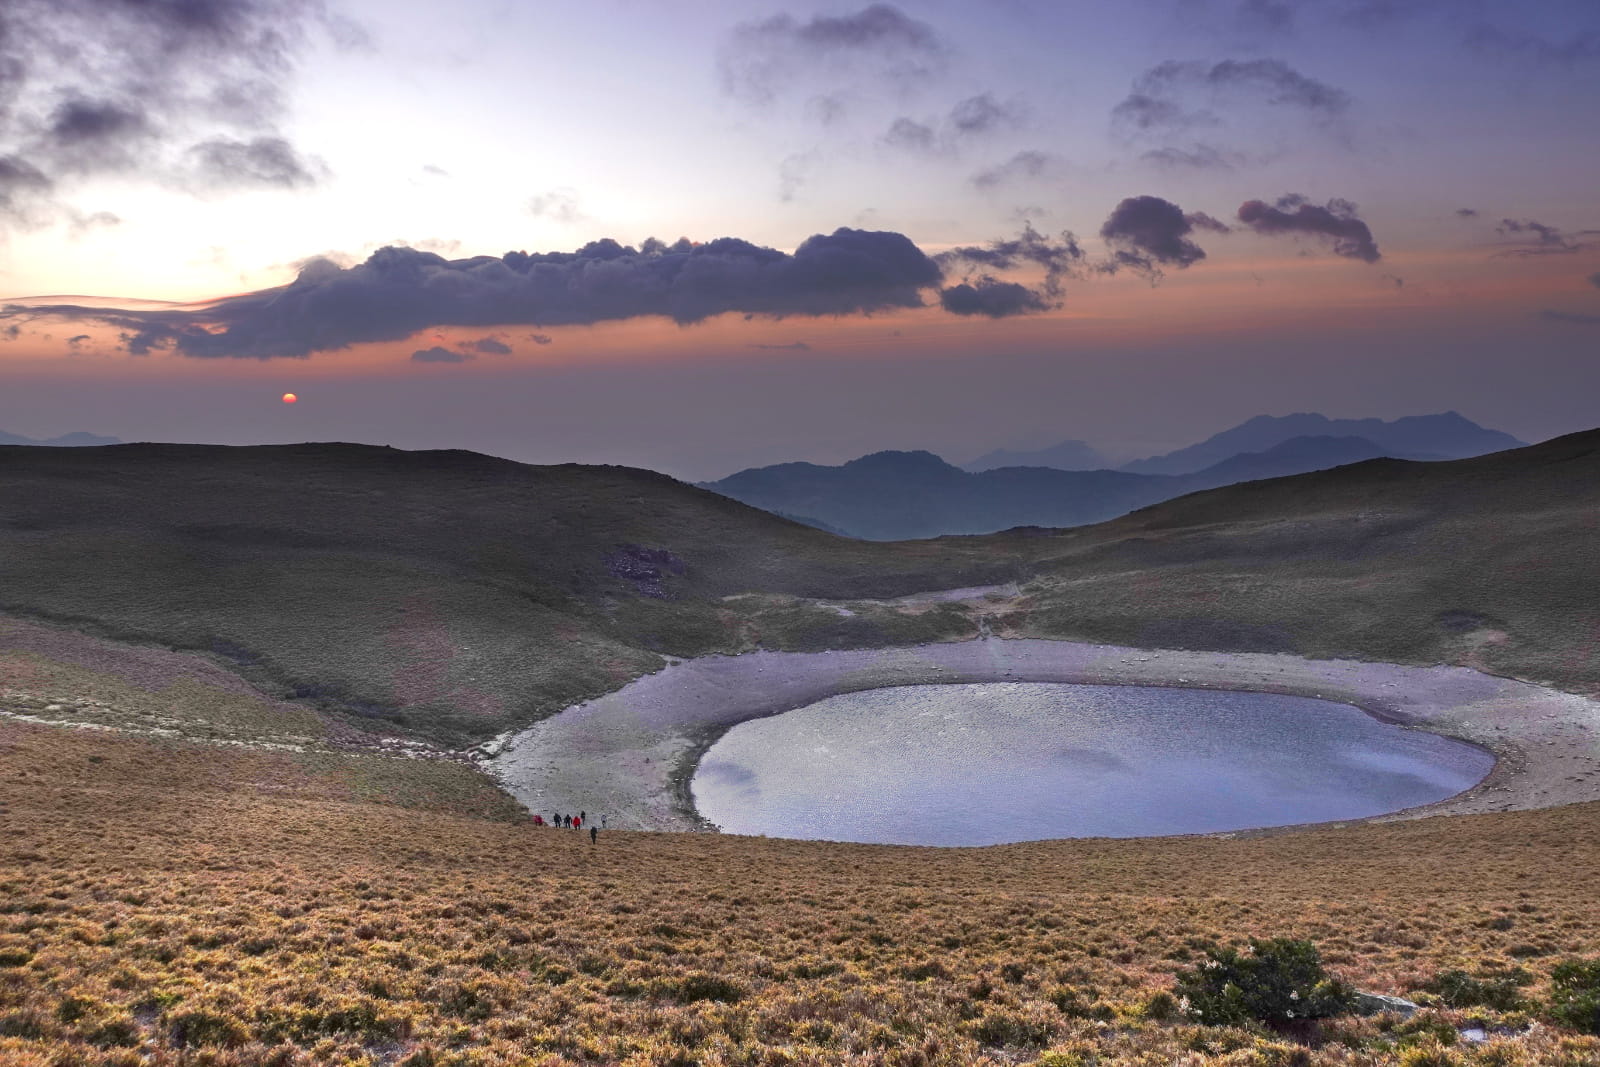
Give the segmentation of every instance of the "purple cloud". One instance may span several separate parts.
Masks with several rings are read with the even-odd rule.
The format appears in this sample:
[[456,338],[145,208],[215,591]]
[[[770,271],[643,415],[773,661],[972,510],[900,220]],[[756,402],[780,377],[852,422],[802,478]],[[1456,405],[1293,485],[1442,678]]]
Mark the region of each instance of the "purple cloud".
[[704,244],[648,242],[639,250],[605,238],[573,252],[525,253],[448,260],[436,254],[403,247],[383,247],[362,264],[344,268],[323,257],[307,261],[294,282],[278,288],[227,298],[198,308],[112,309],[70,305],[8,306],[0,310],[0,319],[56,318],[104,323],[125,331],[124,347],[136,355],[167,348],[192,357],[301,357],[367,342],[402,340],[431,327],[589,324],[658,315],[686,325],[728,312],[775,317],[861,314],[923,305],[922,293],[943,281],[943,269],[900,233],[843,229],[809,238],[791,254],[724,237]]
[[1226,227],[1206,214],[1186,215],[1178,205],[1158,197],[1148,195],[1122,199],[1103,225],[1100,234],[1112,251],[1112,257],[1106,268],[1112,271],[1125,267],[1153,279],[1159,277],[1164,265],[1184,269],[1205,258],[1206,252],[1188,236],[1197,228],[1226,231]]
[[1333,254],[1372,263],[1382,258],[1368,225],[1358,217],[1356,205],[1347,200],[1332,199],[1324,207],[1314,204],[1300,194],[1286,194],[1271,205],[1259,200],[1245,201],[1238,210],[1237,219],[1256,232],[1265,235],[1291,234],[1315,237],[1331,243]]

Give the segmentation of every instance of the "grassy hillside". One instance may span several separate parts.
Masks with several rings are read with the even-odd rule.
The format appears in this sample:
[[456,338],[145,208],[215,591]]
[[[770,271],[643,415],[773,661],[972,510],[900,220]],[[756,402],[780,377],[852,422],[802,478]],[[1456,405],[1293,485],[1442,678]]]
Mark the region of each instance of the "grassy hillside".
[[[1287,1033],[1182,1019],[1160,995],[1208,942],[1281,935],[1313,939],[1331,970],[1363,989],[1422,997],[1442,971],[1516,981],[1534,1014],[1556,961],[1600,951],[1600,918],[1590,893],[1600,874],[1600,821],[1591,807],[1235,839],[1055,842],[955,851],[691,835],[603,833],[599,840],[508,819],[465,767],[426,761],[243,750],[0,722],[0,1061],[20,1067],[170,1065],[422,1065],[604,1064],[1162,1065],[1570,1065],[1600,1062],[1600,1039],[1539,1025],[1521,1009],[1439,1005],[1411,1019],[1349,1017]],[[1455,1026],[1502,1027],[1485,1046],[1461,1047]]]
[[657,669],[664,654],[901,645],[974,636],[977,622],[958,604],[914,609],[865,598],[1024,579],[1023,598],[998,611],[997,632],[1188,648],[1274,650],[1419,663],[1457,662],[1591,692],[1600,684],[1600,430],[1476,459],[1433,464],[1383,460],[1190,495],[1094,527],[886,544],[842,539],[649,472],[611,467],[532,467],[464,452],[415,453],[352,445],[237,448],[144,445],[78,449],[0,448],[0,612],[51,620],[117,637],[206,652],[282,696],[459,744],[484,738]]
[[1600,687],[1600,482],[1600,430],[1521,449],[1446,464],[1377,460],[1303,476],[1237,485],[1166,502],[1114,521],[1049,537],[1036,580],[1009,621],[1018,632],[1170,647],[1292,651],[1312,656],[1350,656],[1406,662],[1457,662],[1590,693]]
[[[1016,578],[1016,561],[985,546],[873,545],[841,539],[646,471],[609,467],[533,467],[465,452],[407,452],[349,444],[248,448],[134,445],[86,449],[0,448],[0,610],[86,626],[108,634],[212,652],[287,695],[431,731],[446,740],[481,738],[659,667],[659,652],[686,654],[819,640],[813,629],[865,646],[968,635],[971,623],[948,612],[910,618],[888,611],[859,613],[841,633],[837,612],[795,605],[794,597],[882,596]],[[721,597],[752,590],[772,595],[725,604]]]

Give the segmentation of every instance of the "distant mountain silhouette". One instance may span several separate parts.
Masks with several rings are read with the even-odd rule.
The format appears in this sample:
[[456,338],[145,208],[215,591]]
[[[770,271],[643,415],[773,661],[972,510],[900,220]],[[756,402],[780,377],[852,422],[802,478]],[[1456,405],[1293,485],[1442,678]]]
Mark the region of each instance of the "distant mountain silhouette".
[[1070,471],[1041,467],[1004,467],[975,473],[964,471],[925,451],[884,451],[833,467],[800,462],[746,470],[701,487],[806,524],[868,540],[903,540],[955,534],[981,534],[1021,526],[1058,527],[1092,524],[1189,493],[1244,482],[1290,476],[1384,457],[1413,459],[1439,456],[1395,455],[1399,451],[1358,436],[1301,436],[1282,441],[1260,451],[1234,454],[1204,469],[1179,476],[1142,474],[1108,470]]
[[995,450],[960,466],[966,471],[976,473],[1003,467],[1046,467],[1060,470],[1075,471],[1109,469],[1112,465],[1094,448],[1082,440],[1067,440],[1048,448],[1030,451]]
[[1290,439],[1263,451],[1238,454],[1193,474],[1183,476],[1187,492],[1250,481],[1287,476],[1321,470],[1381,457],[1412,458],[1418,457],[1394,457],[1394,453],[1365,438],[1350,436],[1304,436]]
[[1069,526],[1101,521],[1181,493],[1180,480],[1107,471],[1072,472],[1040,467],[1011,467],[969,474],[926,451],[883,451],[834,467],[799,462],[747,470],[701,486],[764,510],[799,516],[868,540],[891,540],[990,532],[1017,526]]
[[101,436],[81,431],[66,434],[48,439],[35,439],[0,431],[0,445],[23,445],[73,447],[88,447],[121,444],[121,440],[115,437]]
[[1163,455],[1130,462],[1119,469],[1129,473],[1173,475],[1192,474],[1240,454],[1264,452],[1296,437],[1361,437],[1385,450],[1381,454],[1397,458],[1438,459],[1466,458],[1526,445],[1511,435],[1481,427],[1452,410],[1443,414],[1404,417],[1388,422],[1378,419],[1330,419],[1317,413],[1299,413],[1286,416],[1258,416],[1194,445]]

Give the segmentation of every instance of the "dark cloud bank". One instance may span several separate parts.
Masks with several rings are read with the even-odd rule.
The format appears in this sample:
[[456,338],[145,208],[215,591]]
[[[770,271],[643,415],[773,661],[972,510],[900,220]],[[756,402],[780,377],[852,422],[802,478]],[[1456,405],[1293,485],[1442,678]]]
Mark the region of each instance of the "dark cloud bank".
[[[648,240],[636,249],[605,238],[571,252],[522,253],[454,259],[408,247],[383,247],[362,263],[345,267],[324,256],[309,259],[289,285],[181,308],[125,309],[37,303],[5,305],[0,314],[13,337],[20,323],[44,318],[99,323],[121,330],[122,347],[136,356],[163,349],[198,358],[299,358],[362,343],[403,340],[429,328],[586,325],[657,315],[687,326],[724,313],[772,317],[853,315],[921,307],[931,289],[947,313],[1000,319],[1060,307],[1065,280],[1129,269],[1156,280],[1165,267],[1187,268],[1207,256],[1193,237],[1200,232],[1227,234],[1231,227],[1202,212],[1189,212],[1156,196],[1121,200],[1100,231],[1111,256],[1092,264],[1072,232],[1046,236],[1027,224],[1018,237],[927,254],[901,233],[844,228],[808,239],[790,254],[728,236],[702,244]],[[1337,255],[1374,262],[1380,257],[1370,231],[1349,202],[1334,200],[1322,207],[1292,193],[1271,205],[1249,200],[1237,212],[1240,223],[1260,233],[1309,235],[1329,242]],[[509,355],[512,347],[492,336],[459,344],[417,349],[410,358],[419,363],[460,363],[480,354]],[[1034,280],[1027,284],[1000,276],[1018,270]],[[551,338],[536,332],[528,338],[543,346]]]
[[[430,327],[589,324],[658,315],[686,325],[728,312],[777,317],[862,314],[924,305],[923,293],[944,283],[946,269],[900,233],[844,229],[811,237],[790,254],[727,237],[703,244],[648,242],[636,249],[606,238],[569,253],[512,253],[452,260],[410,248],[386,247],[361,264],[344,268],[323,257],[309,261],[288,286],[224,299],[200,308],[121,310],[63,305],[7,306],[0,315],[14,320],[47,317],[100,322],[122,330],[125,348],[138,355],[165,348],[193,357],[301,357],[358,343],[402,340]],[[1035,235],[967,252],[991,265],[1043,262],[1054,254],[1049,242]],[[459,362],[464,352],[435,348],[415,352],[417,362]],[[997,314],[993,302],[967,310],[957,297],[960,313]],[[477,352],[494,352],[498,341],[467,346]]]

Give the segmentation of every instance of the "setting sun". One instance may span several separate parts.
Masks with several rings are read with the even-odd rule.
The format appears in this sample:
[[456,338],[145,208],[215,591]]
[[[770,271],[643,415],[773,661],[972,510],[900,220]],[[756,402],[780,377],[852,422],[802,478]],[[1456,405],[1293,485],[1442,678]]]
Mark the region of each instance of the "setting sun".
[[284,404],[294,404],[299,400],[295,393],[290,392],[283,394],[281,399]]

